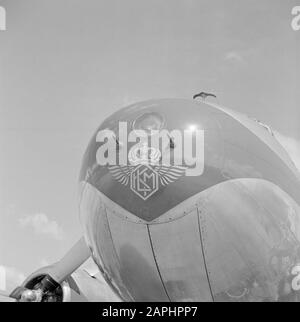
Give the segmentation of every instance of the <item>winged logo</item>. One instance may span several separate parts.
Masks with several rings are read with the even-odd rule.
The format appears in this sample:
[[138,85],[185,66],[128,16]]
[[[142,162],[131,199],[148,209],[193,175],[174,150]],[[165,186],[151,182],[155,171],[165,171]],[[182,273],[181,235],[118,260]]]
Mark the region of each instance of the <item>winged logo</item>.
[[131,190],[144,200],[148,199],[152,195],[159,189],[159,185],[166,186],[181,177],[185,173],[186,167],[177,165],[170,165],[158,164],[161,154],[159,150],[150,147],[144,146],[134,150],[129,153],[129,160],[131,161],[131,165],[110,165],[108,168],[114,179],[124,185],[130,185]]
[[108,168],[112,175],[116,180],[124,185],[126,185],[129,183],[130,177],[131,174],[135,167],[136,166],[120,166],[116,165],[114,166],[109,166]]
[[[185,173],[186,167],[180,166],[169,166],[158,165],[154,166],[151,166],[154,172],[158,175],[161,186],[165,186],[175,181],[181,176]],[[117,166],[108,166],[109,170],[114,178],[119,182],[124,185],[128,185],[130,178],[131,175],[137,166],[121,166],[115,165]]]

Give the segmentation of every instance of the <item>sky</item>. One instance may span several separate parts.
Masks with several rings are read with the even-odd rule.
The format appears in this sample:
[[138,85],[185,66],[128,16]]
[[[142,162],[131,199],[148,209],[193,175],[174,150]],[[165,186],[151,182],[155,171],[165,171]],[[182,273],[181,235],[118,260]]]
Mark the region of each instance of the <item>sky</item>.
[[166,97],[175,98],[190,98],[196,93],[203,90],[215,93],[221,104],[254,117],[270,125],[300,169],[300,31],[295,31],[291,28],[292,8],[300,4],[300,0],[125,0],[25,0],[0,0],[0,5],[6,9],[7,31],[0,31],[0,269],[4,267],[15,284],[35,269],[58,260],[81,237],[77,198],[77,181],[82,157],[90,137],[104,118],[125,105],[146,99]]

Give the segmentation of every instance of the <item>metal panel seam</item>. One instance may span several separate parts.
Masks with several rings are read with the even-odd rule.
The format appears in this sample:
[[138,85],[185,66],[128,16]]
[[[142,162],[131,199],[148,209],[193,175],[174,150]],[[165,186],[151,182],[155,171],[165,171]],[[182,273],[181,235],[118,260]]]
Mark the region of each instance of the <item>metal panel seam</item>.
[[201,247],[202,253],[204,264],[206,274],[209,287],[211,295],[212,300],[214,303],[214,298],[211,285],[210,279],[209,277],[207,265],[205,256],[203,242],[201,230],[200,221],[200,214],[198,208],[197,209],[197,215],[198,223],[199,235]]
[[162,285],[167,297],[168,298],[170,302],[172,302],[170,298],[164,283],[162,278],[161,274],[156,258],[153,246],[151,235],[148,223],[146,226],[147,226],[148,235],[150,243],[151,249],[153,256],[154,260],[157,270],[159,277],[161,281]]

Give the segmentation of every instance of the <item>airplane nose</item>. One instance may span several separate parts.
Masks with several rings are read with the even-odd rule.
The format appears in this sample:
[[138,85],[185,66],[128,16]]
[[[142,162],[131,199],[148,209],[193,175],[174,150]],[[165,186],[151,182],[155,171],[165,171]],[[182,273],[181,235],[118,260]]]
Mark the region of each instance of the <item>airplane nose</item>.
[[[299,182],[276,141],[248,118],[202,103],[184,100],[154,100],[135,104],[126,108],[104,121],[93,137],[84,156],[80,179],[80,214],[85,236],[97,264],[111,287],[126,301],[265,301],[283,299],[287,297],[298,300],[293,288],[297,289],[300,241],[300,207],[294,200],[299,201]],[[198,175],[187,175],[188,164],[157,164],[157,151],[143,142],[137,147],[131,145],[115,131],[121,121],[126,121],[128,131],[136,132],[142,129],[156,128],[168,130],[176,129],[192,131],[204,130],[204,158],[203,171]],[[117,146],[120,157],[125,150],[133,162],[112,165],[98,162],[97,153],[113,161],[115,156],[109,148]],[[108,129],[113,141],[97,141],[98,133]],[[287,283],[291,292],[287,295],[281,286]],[[169,135],[168,140],[170,149],[173,136]],[[105,148],[108,155],[101,154]]]
[[[122,207],[142,220],[151,221],[155,220],[161,215],[181,202],[199,192],[226,179],[222,173],[224,144],[220,125],[216,116],[218,114],[213,107],[187,100],[161,100],[139,103],[118,113],[104,122],[92,139],[85,155],[79,181],[86,181],[93,185],[106,196]],[[111,143],[119,145],[118,156],[111,163],[101,166],[97,160],[105,144],[101,145],[96,141],[103,129],[109,129],[110,135],[116,138]],[[162,146],[158,149],[142,144],[136,149],[136,142],[127,142],[133,134],[145,129],[149,140],[153,139],[149,133],[150,130],[160,131],[159,135],[165,135],[166,140],[162,139]],[[126,154],[126,164],[120,164],[120,159]],[[119,133],[126,126],[126,136]],[[165,166],[165,160],[169,157],[171,162]],[[125,120],[125,124],[119,124]]]

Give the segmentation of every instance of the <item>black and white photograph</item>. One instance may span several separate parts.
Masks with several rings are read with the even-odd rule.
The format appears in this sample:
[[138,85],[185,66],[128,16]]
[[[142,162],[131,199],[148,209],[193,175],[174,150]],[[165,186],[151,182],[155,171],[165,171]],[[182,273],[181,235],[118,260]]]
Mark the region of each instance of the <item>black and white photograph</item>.
[[[133,319],[140,317],[201,317],[197,302],[300,302],[300,0],[0,0],[0,302],[101,302],[97,313],[99,318],[118,317]],[[142,311],[133,307],[125,309],[128,302],[156,303]],[[180,301],[183,306],[171,305]]]

